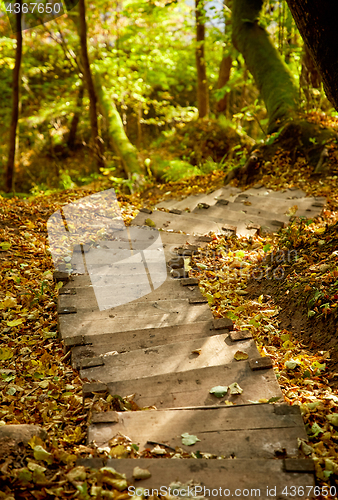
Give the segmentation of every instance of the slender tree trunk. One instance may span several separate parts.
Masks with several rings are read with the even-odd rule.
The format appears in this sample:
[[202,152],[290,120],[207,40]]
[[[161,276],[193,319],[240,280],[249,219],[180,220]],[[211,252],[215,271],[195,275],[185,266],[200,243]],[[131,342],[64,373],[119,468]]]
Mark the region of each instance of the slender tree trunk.
[[19,100],[20,78],[20,71],[22,55],[22,45],[23,41],[21,23],[21,8],[22,0],[18,0],[20,7],[19,11],[16,15],[16,38],[17,42],[16,46],[15,63],[13,74],[13,85],[12,94],[13,98],[12,111],[12,115],[10,127],[9,146],[9,150],[6,173],[6,179],[5,186],[6,192],[12,191],[13,187],[14,170],[16,146],[16,136],[19,113]]
[[84,92],[84,87],[82,82],[77,96],[76,109],[74,115],[71,122],[69,134],[67,142],[67,146],[71,151],[74,147],[78,125],[80,119],[81,113],[81,108]]
[[[229,55],[223,57],[220,66],[219,75],[217,84],[217,88],[220,89],[224,87],[228,82],[230,78],[230,75],[232,63],[232,59]],[[228,95],[226,92],[223,97],[217,102],[217,113],[223,113],[227,110],[228,102]]]
[[233,41],[235,46],[243,55],[248,68],[253,76],[267,108],[269,119],[269,123],[268,132],[270,133],[280,128],[281,124],[298,113],[298,91],[292,76],[288,69],[270,40],[266,31],[258,23],[259,15],[263,4],[263,0],[234,0],[232,14],[233,36]]
[[302,1],[298,0],[287,0],[288,5],[293,16],[299,31],[308,49],[321,76],[326,94],[337,111],[338,109],[338,68],[337,45],[337,33],[338,3],[331,0],[306,0]]
[[144,171],[139,162],[137,155],[137,150],[133,144],[129,140],[125,132],[120,115],[117,110],[114,101],[106,97],[105,89],[102,85],[98,74],[95,74],[95,82],[99,104],[102,112],[107,123],[109,135],[116,155],[120,157],[124,170],[129,177],[135,173],[139,175],[143,175]]
[[90,103],[90,118],[92,139],[95,157],[98,170],[104,167],[103,144],[98,131],[97,108],[97,98],[92,76],[88,54],[87,43],[87,29],[85,13],[85,0],[79,0],[79,24],[78,22],[81,51],[81,61],[83,66],[84,78],[86,86],[88,91]]
[[209,97],[205,58],[205,33],[204,10],[203,8],[204,4],[203,0],[195,0],[196,29],[196,40],[197,44],[196,51],[197,83],[197,95],[199,118],[207,117],[209,113]]

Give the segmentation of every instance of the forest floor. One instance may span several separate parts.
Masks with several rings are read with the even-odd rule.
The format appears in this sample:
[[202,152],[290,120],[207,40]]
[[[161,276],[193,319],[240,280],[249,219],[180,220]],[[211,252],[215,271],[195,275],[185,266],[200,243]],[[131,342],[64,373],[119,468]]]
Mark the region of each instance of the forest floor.
[[[307,442],[300,442],[303,452],[315,460],[318,484],[338,485],[338,392],[338,339],[337,335],[338,293],[338,178],[336,170],[324,179],[312,177],[310,169],[303,164],[292,165],[286,154],[281,153],[264,167],[260,183],[276,190],[291,187],[303,188],[310,196],[326,196],[327,204],[321,216],[312,221],[295,220],[290,226],[276,235],[255,238],[249,242],[245,239],[214,236],[213,242],[197,263],[200,271],[190,271],[200,278],[200,286],[216,317],[228,316],[240,327],[250,328],[262,353],[272,357],[276,374],[288,404],[300,405],[309,438]],[[92,410],[112,410],[114,401],[109,397],[82,401],[82,381],[69,362],[69,358],[57,336],[57,319],[56,306],[58,287],[53,281],[53,262],[47,250],[46,222],[49,216],[63,205],[98,191],[112,187],[108,181],[100,181],[84,188],[78,188],[50,195],[41,195],[25,199],[0,197],[0,246],[1,284],[0,307],[2,319],[0,386],[1,397],[0,424],[39,424],[47,433],[47,439],[32,438],[27,445],[3,446],[0,452],[0,471],[2,475],[0,498],[89,498],[98,494],[117,500],[130,498],[125,489],[125,483],[110,470],[101,470],[96,473],[76,464],[78,457],[107,456],[108,452],[86,444],[86,434]],[[123,218],[128,224],[142,206],[151,207],[162,198],[181,197],[218,188],[222,185],[225,173],[217,171],[209,174],[174,183],[149,185],[142,193],[118,196]],[[245,262],[251,278],[235,273],[241,262]],[[228,280],[216,279],[219,264],[228,272]],[[267,279],[276,268],[284,270],[282,279]]]

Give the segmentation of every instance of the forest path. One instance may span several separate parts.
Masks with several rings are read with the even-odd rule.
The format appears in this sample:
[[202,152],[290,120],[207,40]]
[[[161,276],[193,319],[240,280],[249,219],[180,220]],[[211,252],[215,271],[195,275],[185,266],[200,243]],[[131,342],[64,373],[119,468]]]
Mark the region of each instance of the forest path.
[[[207,302],[199,290],[197,279],[188,277],[187,260],[198,253],[212,239],[203,235],[209,232],[249,237],[259,232],[272,232],[287,224],[291,216],[316,217],[326,202],[324,198],[307,198],[302,190],[271,191],[259,185],[244,192],[232,187],[225,187],[211,193],[160,203],[157,208],[169,211],[142,209],[130,226],[142,227],[146,235],[140,248],[135,248],[143,257],[131,266],[125,262],[117,266],[106,264],[112,242],[100,242],[102,250],[90,249],[86,252],[73,252],[73,266],[79,268],[81,259],[98,262],[101,273],[96,273],[96,281],[88,274],[73,277],[61,288],[58,307],[60,336],[72,351],[72,363],[89,382],[84,384],[84,397],[107,392],[124,397],[134,394],[133,401],[141,408],[149,406],[157,409],[146,411],[94,413],[87,439],[104,448],[119,433],[126,436],[142,450],[155,447],[154,455],[160,456],[170,450],[182,449],[186,453],[194,452],[199,460],[189,459],[177,460],[144,458],[134,461],[127,459],[108,459],[105,464],[125,474],[130,482],[146,489],[165,487],[177,481],[202,485],[193,492],[207,498],[218,498],[223,496],[271,498],[310,498],[314,481],[312,460],[302,458],[298,448],[298,439],[308,439],[298,407],[280,403],[283,397],[268,357],[261,357],[248,329],[240,331],[228,318],[214,319]],[[168,274],[161,285],[161,264],[153,244],[158,236],[159,228]],[[152,476],[139,482],[132,477],[135,466],[147,469]],[[195,445],[183,444],[182,433],[199,438]],[[222,398],[210,393],[210,389],[217,386],[227,387]],[[87,459],[83,464],[99,467],[103,465],[102,459]],[[247,353],[248,359],[236,361],[233,356],[238,350]],[[120,296],[120,305],[111,308],[111,297]],[[278,404],[253,404],[261,399],[278,401]],[[136,299],[128,303],[122,298],[134,291]],[[142,290],[149,282],[153,290],[142,296]],[[147,238],[152,240],[150,254],[145,247]],[[125,249],[128,242],[121,239],[119,248]],[[209,460],[210,454],[225,459]],[[121,278],[117,289],[116,275]]]

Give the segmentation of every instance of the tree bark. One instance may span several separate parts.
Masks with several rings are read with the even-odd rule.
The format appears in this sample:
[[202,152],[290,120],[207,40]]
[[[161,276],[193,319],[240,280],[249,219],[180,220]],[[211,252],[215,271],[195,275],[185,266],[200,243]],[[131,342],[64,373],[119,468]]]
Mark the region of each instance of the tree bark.
[[74,147],[76,138],[77,129],[81,114],[81,109],[84,92],[84,87],[82,83],[81,83],[78,94],[76,104],[76,110],[75,110],[73,118],[72,117],[67,144],[68,147],[71,151]]
[[233,39],[234,45],[242,54],[249,70],[253,76],[267,108],[269,119],[268,134],[278,130],[284,122],[297,114],[298,108],[298,91],[292,76],[282,59],[270,40],[266,31],[258,23],[259,15],[263,4],[263,0],[234,0],[232,13]]
[[84,79],[88,91],[90,103],[90,117],[92,140],[97,167],[98,171],[104,167],[103,142],[99,136],[97,114],[97,98],[94,84],[90,67],[87,45],[87,30],[85,8],[85,0],[79,0],[79,24],[78,22],[81,51],[81,62],[83,67]]
[[322,78],[324,89],[328,98],[338,111],[338,69],[337,46],[337,33],[338,3],[331,0],[287,0],[288,5],[293,16],[299,31],[309,51]]
[[[232,63],[232,59],[229,55],[223,57],[220,65],[219,76],[217,84],[217,88],[220,89],[224,87],[228,82],[230,78],[230,75]],[[226,92],[223,97],[217,102],[217,106],[216,108],[218,113],[223,113],[226,111],[228,103],[228,95]]]
[[135,173],[136,174],[140,175],[144,174],[144,170],[139,163],[137,155],[137,150],[133,144],[129,140],[124,130],[123,124],[120,115],[117,110],[114,101],[106,97],[105,89],[100,80],[99,75],[95,74],[95,81],[99,103],[102,113],[104,116],[107,123],[109,135],[116,155],[120,157],[123,167],[128,177]]
[[7,164],[5,186],[6,192],[12,191],[13,187],[14,170],[16,146],[16,135],[19,116],[19,101],[20,79],[20,73],[22,54],[22,47],[23,41],[21,23],[22,18],[21,9],[22,0],[18,0],[20,7],[19,11],[16,15],[16,41],[17,39],[15,58],[15,64],[13,72],[13,80],[12,97],[13,95],[12,114],[10,127],[9,144],[9,151]]
[[199,118],[208,117],[209,111],[209,97],[205,58],[205,33],[204,10],[203,8],[204,4],[203,0],[195,0],[196,31],[196,40],[197,44],[196,51],[197,84],[197,95]]

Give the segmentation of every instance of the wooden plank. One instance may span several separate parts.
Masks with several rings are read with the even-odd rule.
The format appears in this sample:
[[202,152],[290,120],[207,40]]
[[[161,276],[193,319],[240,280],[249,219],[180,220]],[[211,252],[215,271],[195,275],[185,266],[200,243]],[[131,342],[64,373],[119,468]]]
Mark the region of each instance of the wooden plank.
[[[152,219],[158,228],[162,227],[163,228],[175,230],[182,230],[183,227],[186,233],[193,234],[206,234],[211,231],[221,235],[222,231],[222,226],[226,223],[237,226],[237,233],[246,236],[255,235],[255,230],[246,230],[246,223],[240,223],[238,225],[236,220],[224,219],[213,219],[209,217],[204,219],[197,215],[192,213],[183,215],[168,214],[168,213],[157,211],[152,214]],[[132,222],[133,225],[141,225],[145,224],[146,217],[145,214],[139,213],[136,218]]]
[[261,210],[277,212],[284,214],[293,207],[297,205],[296,216],[310,216],[319,215],[321,212],[321,208],[317,207],[312,207],[313,199],[309,198],[293,199],[285,199],[271,198],[268,196],[259,198],[254,196],[249,196],[247,199],[248,202],[252,203],[252,206],[258,205]]
[[[203,297],[198,286],[196,287],[181,287],[179,281],[169,277],[164,283],[155,290],[134,300],[133,303],[142,302],[171,300],[171,297],[175,297],[175,299],[197,300],[202,300]],[[76,307],[78,312],[98,309],[96,298],[93,287],[87,287],[85,288],[78,288],[76,295],[69,295],[61,294],[58,298],[58,307],[63,308]],[[112,292],[112,287],[106,287],[100,293],[100,297],[110,297]]]
[[255,223],[261,225],[261,226],[268,225],[269,221],[274,217],[276,219],[281,221],[281,223],[289,223],[289,217],[283,214],[277,212],[274,214],[270,211],[262,210],[259,204],[260,200],[257,200],[257,205],[247,206],[242,203],[237,202],[231,203],[225,206],[217,205],[208,209],[199,209],[197,208],[192,212],[204,217],[225,218],[240,221],[244,221],[247,223]]
[[[179,482],[185,486],[182,497],[194,497],[216,499],[233,498],[244,500],[255,498],[266,500],[276,499],[283,500],[290,498],[289,493],[295,492],[294,500],[303,500],[314,497],[305,494],[313,489],[315,483],[313,473],[291,473],[284,470],[282,460],[257,459],[216,460],[200,459],[175,460],[141,459],[136,460],[122,459],[109,459],[105,465],[125,474],[127,479],[134,488],[130,487],[130,496],[135,492],[141,495],[141,487],[148,491],[144,492],[148,496],[154,495],[156,499],[160,494],[169,496],[169,486],[171,495]],[[136,466],[150,471],[151,477],[141,481],[136,481],[133,477],[133,471]],[[103,466],[103,461],[99,459],[78,459],[77,465],[99,468]],[[189,491],[187,484],[191,485]]]
[[[197,338],[202,338],[214,335],[216,332],[212,328],[212,322],[198,322],[187,325],[178,325],[171,327],[167,327],[141,330],[137,330],[91,337],[82,337],[82,344],[86,343],[88,345],[81,345],[72,349],[72,364],[74,368],[79,369],[81,358],[87,358],[99,356],[108,352],[115,351],[122,353],[162,345],[190,340]],[[223,330],[216,333],[227,333],[227,330]]]
[[[169,344],[125,353],[113,356],[108,356],[104,357],[104,367],[84,369],[80,371],[81,377],[104,382],[126,380],[133,378],[136,368],[137,378],[141,378],[166,373],[181,373],[179,372],[210,366],[239,363],[234,358],[234,354],[238,349],[238,345],[234,345],[228,338],[228,334],[221,334],[207,337]],[[248,353],[249,358],[256,358],[259,353],[253,340],[248,340],[241,343],[241,349]]]
[[212,193],[204,194],[192,195],[185,198],[181,200],[174,199],[166,200],[161,202],[156,205],[157,208],[178,209],[184,210],[187,209],[192,210],[196,207],[198,203],[206,203],[210,205],[214,205],[219,197],[224,198],[229,196],[230,199],[242,192],[240,189],[232,186],[227,186],[211,192]]
[[[306,439],[306,434],[300,413],[289,415],[277,415],[274,411],[274,405],[264,404],[260,405],[217,407],[213,409],[170,410],[118,413],[119,423],[94,424],[89,427],[88,438],[89,443],[94,440],[98,445],[102,446],[118,433],[128,436],[132,442],[138,444],[141,450],[148,447],[147,440],[165,443],[174,448],[178,446],[189,452],[194,450],[229,457],[233,455],[237,458],[275,458],[277,452],[285,449],[287,456],[299,457],[297,438]],[[193,446],[182,445],[181,435],[187,432],[201,440]]]
[[[159,409],[201,406],[213,406],[222,405],[225,400],[237,405],[248,404],[252,401],[267,400],[271,398],[280,397],[280,401],[284,401],[280,388],[273,371],[269,370],[252,373],[247,363],[242,362],[218,366],[212,366],[178,373],[168,373],[146,378],[121,381],[110,381],[105,384],[112,395],[117,394],[124,397],[135,393],[134,401],[139,407],[154,406]],[[218,398],[208,392],[215,386],[228,386],[236,381],[243,390],[241,394],[231,395],[229,390],[223,398]],[[88,390],[84,386],[84,393]]]
[[120,332],[125,332],[133,330],[141,330],[180,325],[186,325],[193,322],[209,321],[212,320],[212,314],[207,304],[190,304],[186,301],[180,300],[176,307],[171,309],[166,307],[165,311],[156,308],[150,303],[146,303],[146,308],[139,308],[139,315],[129,315],[121,316],[114,316],[110,318],[106,310],[101,313],[94,313],[83,315],[79,318],[74,318],[73,315],[65,317],[61,315],[58,319],[58,325],[61,339],[65,339],[80,336],[84,338],[107,334],[112,334]]
[[[81,317],[78,316],[77,321],[82,321],[83,322],[101,320],[106,318],[107,320],[111,319],[126,318],[136,316],[139,318],[163,315],[168,315],[172,314],[185,316],[188,313],[189,309],[200,307],[203,312],[209,312],[210,318],[212,317],[209,307],[206,305],[190,305],[188,299],[174,299],[170,298],[163,301],[162,300],[134,301],[103,311],[95,310],[81,313]],[[203,318],[204,321],[207,318]]]

